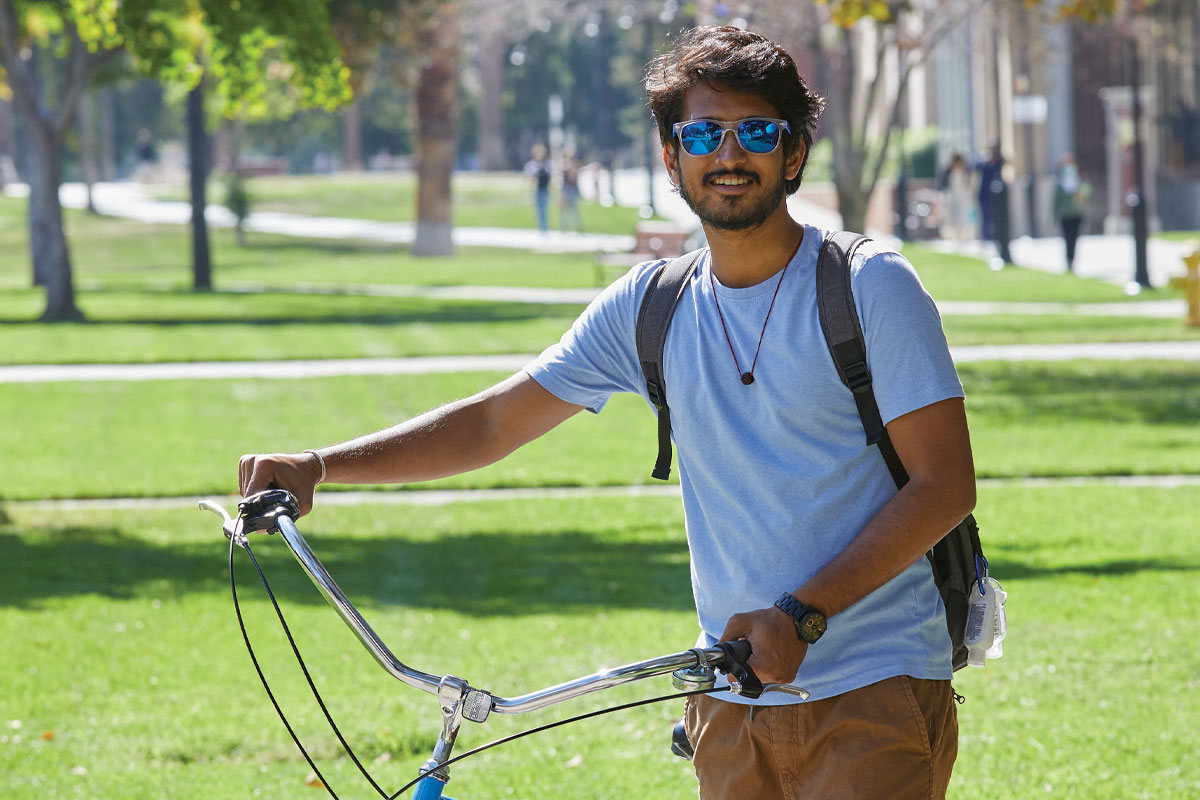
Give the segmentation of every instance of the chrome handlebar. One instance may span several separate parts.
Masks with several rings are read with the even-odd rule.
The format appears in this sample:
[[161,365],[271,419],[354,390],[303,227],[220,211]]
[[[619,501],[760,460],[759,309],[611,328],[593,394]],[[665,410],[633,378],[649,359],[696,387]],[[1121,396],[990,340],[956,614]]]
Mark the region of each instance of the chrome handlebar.
[[[260,529],[280,532],[285,543],[309,578],[363,645],[386,671],[401,682],[439,697],[445,715],[483,722],[490,712],[509,714],[525,713],[636,680],[682,670],[692,677],[708,673],[711,686],[711,670],[729,662],[728,645],[708,648],[697,648],[616,667],[513,698],[507,698],[474,688],[455,676],[439,677],[407,666],[394,655],[365,620],[337,584],[300,533],[286,509],[274,508],[270,516],[271,530],[258,520]],[[205,500],[198,505],[223,517],[222,531],[238,545],[246,546],[245,515],[233,518],[217,503]],[[798,687],[787,684],[768,684],[759,690],[787,692],[807,699],[809,693]],[[741,692],[741,684],[731,679],[731,691]]]

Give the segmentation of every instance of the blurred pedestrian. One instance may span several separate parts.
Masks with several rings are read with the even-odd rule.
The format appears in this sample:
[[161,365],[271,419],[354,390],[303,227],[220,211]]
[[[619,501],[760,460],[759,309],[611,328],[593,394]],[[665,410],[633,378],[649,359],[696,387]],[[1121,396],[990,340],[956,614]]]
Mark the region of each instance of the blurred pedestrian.
[[981,238],[993,242],[997,251],[993,266],[1001,266],[1012,263],[1010,248],[1011,231],[1008,201],[1008,186],[1004,176],[1005,160],[1002,153],[1001,145],[997,143],[992,147],[990,159],[979,166],[979,184],[978,191],[981,228]]
[[574,158],[566,155],[563,162],[561,174],[562,184],[560,198],[560,225],[563,231],[582,231],[582,222],[579,207],[579,168]]
[[158,156],[157,151],[153,143],[151,132],[146,128],[141,128],[137,134],[137,144],[136,149],[139,161],[145,164],[152,164],[158,162]]
[[975,177],[968,167],[965,158],[959,153],[955,153],[945,174],[943,185],[943,203],[942,236],[960,245],[975,238],[977,213],[975,195]]
[[1067,153],[1061,157],[1053,204],[1053,213],[1060,226],[1065,245],[1067,272],[1073,272],[1077,241],[1083,224],[1092,189],[1090,184],[1081,178],[1073,153]]
[[547,232],[549,228],[549,221],[548,214],[550,194],[551,173],[546,147],[540,143],[534,145],[531,151],[532,158],[524,166],[524,173],[534,180],[535,188],[535,206],[537,217],[538,229],[543,232]]
[[995,220],[995,197],[1000,191],[992,184],[1003,183],[1002,171],[1004,163],[1000,144],[996,144],[992,148],[990,158],[978,165],[979,180],[978,197],[981,225],[981,238],[990,241],[994,241],[996,237]]

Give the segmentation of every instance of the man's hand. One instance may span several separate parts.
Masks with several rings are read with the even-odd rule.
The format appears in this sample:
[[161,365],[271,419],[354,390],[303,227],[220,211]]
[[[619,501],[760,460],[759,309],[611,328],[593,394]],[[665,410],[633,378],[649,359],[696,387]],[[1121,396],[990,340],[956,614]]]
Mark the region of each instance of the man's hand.
[[310,452],[295,454],[242,455],[239,464],[239,491],[243,497],[271,488],[280,488],[291,492],[299,503],[301,517],[312,509],[314,492],[321,473],[321,468],[316,456]]
[[771,607],[744,613],[736,614],[729,619],[720,641],[731,641],[745,638],[751,643],[752,654],[748,664],[763,683],[790,683],[794,681],[798,670],[806,655],[808,646],[797,637],[794,621],[779,608]]

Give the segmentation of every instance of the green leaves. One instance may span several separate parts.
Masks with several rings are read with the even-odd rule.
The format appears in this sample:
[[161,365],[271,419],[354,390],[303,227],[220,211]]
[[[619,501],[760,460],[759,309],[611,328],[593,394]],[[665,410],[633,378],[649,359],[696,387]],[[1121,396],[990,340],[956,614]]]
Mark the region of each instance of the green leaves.
[[[190,88],[208,73],[212,91],[224,99],[224,112],[229,116],[241,114],[253,118],[294,112],[297,107],[335,107],[351,100],[349,76],[338,44],[331,34],[327,0],[288,2],[277,0],[69,0],[65,3],[29,2],[16,4],[21,40],[62,51],[76,34],[91,54],[125,49],[143,74]],[[288,100],[282,106],[267,101],[280,95]]]

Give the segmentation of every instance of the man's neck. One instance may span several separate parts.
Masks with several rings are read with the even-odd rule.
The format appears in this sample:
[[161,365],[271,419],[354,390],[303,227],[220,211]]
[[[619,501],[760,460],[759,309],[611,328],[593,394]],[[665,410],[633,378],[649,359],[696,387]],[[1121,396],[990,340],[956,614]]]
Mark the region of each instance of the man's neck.
[[711,253],[711,269],[722,284],[731,288],[744,288],[763,282],[784,268],[803,237],[804,227],[790,217],[782,202],[779,210],[760,225],[744,231],[726,231],[704,226]]

